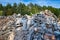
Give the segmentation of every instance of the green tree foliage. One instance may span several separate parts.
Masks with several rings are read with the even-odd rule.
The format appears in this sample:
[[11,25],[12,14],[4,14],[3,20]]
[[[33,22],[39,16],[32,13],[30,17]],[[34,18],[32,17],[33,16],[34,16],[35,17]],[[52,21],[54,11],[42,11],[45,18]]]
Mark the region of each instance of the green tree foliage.
[[48,9],[52,12],[58,17],[60,14],[60,10],[57,8],[51,7],[53,6],[48,6]]
[[17,13],[17,4],[15,2],[12,7],[12,9],[13,13]]
[[17,12],[21,14],[22,15],[28,14],[29,16],[29,7],[24,4],[25,3],[21,3],[19,4],[18,4],[17,8]]
[[41,6],[36,4],[30,3],[28,5],[24,5],[26,4],[20,2],[19,4],[14,3],[13,5],[9,4],[9,3],[5,6],[4,7],[1,3],[0,6],[0,15],[5,15],[6,16],[11,15],[15,13],[20,13],[22,15],[28,14],[29,15],[37,13],[43,10],[47,9],[51,11],[58,17],[60,16],[60,8],[55,8],[51,6],[46,7],[48,6]]
[[3,14],[3,11],[0,11],[0,16],[4,15]]
[[1,3],[0,6],[0,10],[3,10],[3,7]]
[[13,13],[13,12],[11,4],[8,3],[5,8],[6,12],[5,10],[6,14],[7,15],[12,15]]

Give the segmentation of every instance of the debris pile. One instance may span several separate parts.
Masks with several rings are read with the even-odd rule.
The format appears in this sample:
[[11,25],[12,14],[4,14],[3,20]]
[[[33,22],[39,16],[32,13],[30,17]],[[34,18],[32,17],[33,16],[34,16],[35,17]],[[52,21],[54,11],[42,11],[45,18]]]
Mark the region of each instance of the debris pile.
[[[0,24],[0,39],[4,40],[60,40],[60,35],[59,37],[60,33],[60,24],[59,24],[56,16],[48,10],[44,10],[46,11],[42,11],[39,13],[35,14],[31,16],[26,15],[22,16],[20,14],[16,15],[18,14],[14,14],[14,15],[3,18],[0,18],[1,19]],[[3,38],[4,36],[4,39]]]

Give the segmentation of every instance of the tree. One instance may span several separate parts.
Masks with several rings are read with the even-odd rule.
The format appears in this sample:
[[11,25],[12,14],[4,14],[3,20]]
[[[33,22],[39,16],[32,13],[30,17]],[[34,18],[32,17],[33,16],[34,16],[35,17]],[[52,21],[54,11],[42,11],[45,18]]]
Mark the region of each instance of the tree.
[[44,6],[43,5],[42,10],[46,10],[47,8],[48,7]]
[[3,7],[1,3],[0,6],[0,10],[3,10]]
[[17,4],[15,2],[12,7],[13,11],[12,9],[13,13],[17,13]]
[[11,4],[8,3],[6,6],[6,9],[12,8]]
[[12,15],[12,13],[13,13],[11,4],[8,3],[5,8],[6,8],[5,11],[6,9],[5,13],[6,11],[6,15]]
[[22,15],[28,14],[27,13],[28,10],[26,9],[28,8],[25,4],[21,3],[20,3],[17,8],[17,12],[21,14]]
[[12,15],[14,13],[19,13],[23,15],[28,14],[29,15],[37,13],[43,10],[48,9],[49,10],[57,16],[57,17],[60,16],[60,8],[55,8],[51,6],[46,7],[48,6],[43,6],[43,7],[39,5],[31,3],[27,4],[29,5],[25,5],[25,4],[20,2],[19,4],[14,3],[13,6],[10,4],[9,3],[5,6],[4,7],[1,3],[0,6],[0,15],[6,15],[4,16]]
[[0,16],[4,15],[3,14],[3,11],[0,11]]

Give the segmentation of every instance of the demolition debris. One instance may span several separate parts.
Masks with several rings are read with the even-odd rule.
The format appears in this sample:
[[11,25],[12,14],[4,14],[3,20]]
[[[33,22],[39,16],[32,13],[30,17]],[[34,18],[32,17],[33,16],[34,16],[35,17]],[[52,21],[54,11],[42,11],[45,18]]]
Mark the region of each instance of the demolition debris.
[[23,16],[19,14],[17,15],[18,14],[13,14],[15,15],[4,17],[6,16],[0,16],[0,40],[60,40],[60,35],[59,37],[60,33],[60,25],[58,21],[56,16],[50,11],[48,10],[44,10],[46,11],[42,11],[39,13],[35,14],[31,16],[25,15]]

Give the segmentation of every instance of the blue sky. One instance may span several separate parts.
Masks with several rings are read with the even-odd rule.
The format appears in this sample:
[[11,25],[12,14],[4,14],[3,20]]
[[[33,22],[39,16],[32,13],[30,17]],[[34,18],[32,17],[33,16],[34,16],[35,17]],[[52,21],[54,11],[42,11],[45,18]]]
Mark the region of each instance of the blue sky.
[[5,5],[8,3],[13,4],[13,3],[17,3],[17,4],[21,2],[26,4],[26,5],[30,3],[31,1],[34,5],[35,3],[42,6],[44,5],[47,6],[52,6],[58,8],[60,8],[60,0],[0,0],[0,4],[1,2],[4,6]]

